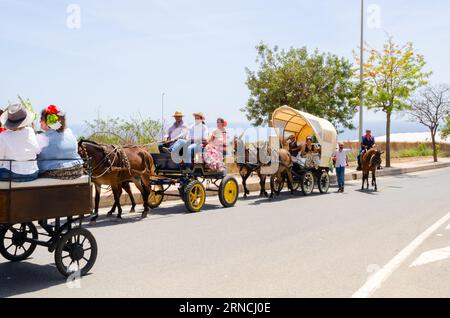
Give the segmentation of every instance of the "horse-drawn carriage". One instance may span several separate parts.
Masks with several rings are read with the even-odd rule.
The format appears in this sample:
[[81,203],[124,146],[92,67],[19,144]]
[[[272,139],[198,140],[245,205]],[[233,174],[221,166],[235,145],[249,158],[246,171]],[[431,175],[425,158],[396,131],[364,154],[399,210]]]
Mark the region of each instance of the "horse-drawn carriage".
[[[97,255],[97,242],[91,233],[82,227],[83,216],[91,214],[92,191],[90,174],[74,180],[62,180],[41,178],[28,182],[0,182],[0,254],[9,261],[17,262],[25,260],[32,255],[38,245],[48,248],[49,252],[54,253],[55,263],[58,270],[63,276],[68,277],[73,273],[85,276],[94,265]],[[47,223],[49,219],[54,219],[54,224]],[[40,241],[40,237],[47,238]],[[11,168],[12,162],[8,161]],[[40,226],[35,226],[38,221]]]
[[[317,184],[320,193],[327,193],[330,185],[330,178],[329,174],[331,157],[336,148],[337,140],[337,133],[335,127],[328,121],[304,112],[299,111],[287,106],[282,106],[273,112],[271,124],[277,133],[279,138],[283,140],[290,136],[294,135],[296,142],[304,142],[308,136],[314,136],[317,143],[318,152],[309,154],[302,160],[295,160],[292,169],[293,188],[297,191],[300,187],[305,196],[311,194]],[[286,180],[282,179],[277,181],[277,188],[281,191]]]
[[[175,163],[172,159],[171,154],[164,154],[152,154],[155,166],[155,173],[150,179],[151,188],[148,202],[149,208],[158,208],[163,201],[165,196],[171,196],[180,197],[184,202],[186,207],[189,212],[199,212],[205,204],[207,191],[217,192],[222,205],[227,208],[235,205],[239,195],[239,186],[237,180],[233,177],[227,175],[226,171],[211,170],[206,163],[192,163],[192,169],[188,169],[184,163]],[[169,194],[168,191],[170,187],[178,185],[178,194]]]

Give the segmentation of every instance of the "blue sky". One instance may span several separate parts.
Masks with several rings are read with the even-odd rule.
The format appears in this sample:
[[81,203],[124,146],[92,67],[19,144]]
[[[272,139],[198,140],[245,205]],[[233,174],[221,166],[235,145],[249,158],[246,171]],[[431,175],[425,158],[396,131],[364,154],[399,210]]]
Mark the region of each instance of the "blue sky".
[[[204,111],[210,121],[221,115],[233,122],[247,121],[239,109],[245,105],[249,94],[245,84],[245,67],[255,68],[255,47],[260,41],[286,48],[303,46],[352,58],[352,51],[359,46],[359,0],[286,1],[250,0],[205,1],[198,0],[0,0],[0,105],[4,106],[18,94],[30,98],[38,110],[51,103],[63,106],[68,113],[70,121],[75,124],[100,116],[128,116],[139,112],[157,119],[161,117],[161,93],[166,93],[166,117],[178,109],[190,114],[195,111]],[[414,41],[417,50],[424,54],[428,61],[428,69],[434,71],[433,82],[450,82],[450,1],[424,0],[366,1],[366,4],[377,4],[381,10],[381,29],[367,28],[366,39],[373,47],[380,47],[388,32],[399,42]],[[66,25],[67,5],[77,3],[81,9],[81,29],[69,29]],[[368,120],[382,120],[381,115],[369,115]]]

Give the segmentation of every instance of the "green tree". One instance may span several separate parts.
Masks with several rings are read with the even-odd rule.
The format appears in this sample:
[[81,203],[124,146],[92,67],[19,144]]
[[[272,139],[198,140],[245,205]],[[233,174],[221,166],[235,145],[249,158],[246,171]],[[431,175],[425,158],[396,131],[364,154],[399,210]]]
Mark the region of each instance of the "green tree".
[[276,47],[272,49],[262,42],[257,48],[257,62],[259,66],[259,70],[255,72],[247,68],[247,84],[251,95],[246,106],[242,110],[253,125],[257,126],[268,122],[273,111],[283,105],[288,105],[294,108],[329,120],[337,126],[352,128],[352,120],[356,111],[359,89],[353,78],[352,64],[346,59],[330,54],[322,54],[317,51],[309,55],[306,47],[300,48],[290,48],[287,52]]
[[[391,154],[390,145],[391,123],[392,113],[399,111],[404,110],[409,108],[408,100],[416,89],[427,84],[427,78],[432,74],[423,71],[426,62],[424,56],[416,53],[412,43],[408,43],[402,46],[395,43],[391,37],[385,44],[382,51],[365,47],[365,51],[369,54],[368,60],[364,65],[364,100],[369,109],[373,109],[376,111],[383,111],[386,115],[386,167],[391,167]],[[358,64],[360,64],[360,59],[356,58]]]
[[140,115],[136,115],[128,119],[114,118],[99,118],[91,122],[86,122],[89,133],[89,139],[102,143],[113,144],[119,144],[124,145],[128,144],[141,145],[154,143],[157,141],[161,131],[161,123],[148,118],[144,118]]
[[438,162],[438,151],[436,143],[436,135],[440,126],[444,120],[444,119],[450,112],[450,86],[446,85],[438,85],[436,86],[429,86],[422,90],[418,96],[410,100],[411,107],[406,112],[410,120],[421,124],[425,126],[430,130],[432,142],[434,162]]
[[441,136],[443,139],[447,139],[450,135],[450,115],[447,115],[445,118],[445,122],[444,126],[441,131]]

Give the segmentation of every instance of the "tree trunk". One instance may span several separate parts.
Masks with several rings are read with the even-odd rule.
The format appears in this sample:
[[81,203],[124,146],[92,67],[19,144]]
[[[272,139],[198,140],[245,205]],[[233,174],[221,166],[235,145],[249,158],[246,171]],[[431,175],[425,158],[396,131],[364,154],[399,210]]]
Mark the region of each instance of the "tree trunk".
[[437,146],[436,143],[435,136],[435,132],[433,128],[431,131],[432,142],[433,152],[434,162],[438,162]]
[[386,126],[386,167],[389,168],[391,167],[391,149],[390,145],[391,125],[391,112],[387,112],[386,115],[387,115]]

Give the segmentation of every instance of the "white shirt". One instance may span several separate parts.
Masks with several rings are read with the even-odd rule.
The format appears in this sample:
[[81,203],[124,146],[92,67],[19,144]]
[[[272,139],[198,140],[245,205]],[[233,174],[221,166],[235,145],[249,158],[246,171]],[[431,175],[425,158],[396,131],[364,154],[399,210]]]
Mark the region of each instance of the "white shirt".
[[181,121],[180,125],[174,124],[169,128],[165,136],[165,139],[168,140],[172,141],[180,139],[186,140],[189,139],[189,127]]
[[193,125],[190,130],[190,139],[197,143],[199,143],[203,140],[207,140],[209,134],[207,126],[202,123],[198,123]]
[[342,150],[336,150],[333,154],[333,155],[331,156],[336,157],[336,168],[345,167],[347,166],[347,154],[351,152],[351,150],[349,149],[344,149]]
[[[29,175],[38,171],[38,166],[36,161],[37,155],[40,151],[40,149],[34,130],[30,126],[17,131],[8,130],[0,134],[0,160],[13,160],[11,167],[12,172],[23,175]],[[0,168],[5,168],[10,170],[10,161],[0,161]]]

